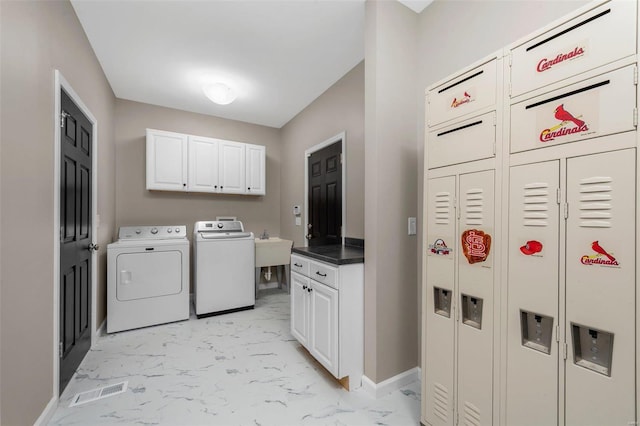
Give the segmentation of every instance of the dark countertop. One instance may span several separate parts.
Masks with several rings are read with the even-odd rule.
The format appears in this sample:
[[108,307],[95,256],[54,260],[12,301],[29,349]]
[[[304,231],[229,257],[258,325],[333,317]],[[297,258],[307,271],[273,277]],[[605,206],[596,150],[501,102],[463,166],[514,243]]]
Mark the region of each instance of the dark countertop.
[[364,263],[364,248],[360,247],[337,245],[330,245],[326,246],[304,247],[292,247],[292,253],[301,255],[336,265]]

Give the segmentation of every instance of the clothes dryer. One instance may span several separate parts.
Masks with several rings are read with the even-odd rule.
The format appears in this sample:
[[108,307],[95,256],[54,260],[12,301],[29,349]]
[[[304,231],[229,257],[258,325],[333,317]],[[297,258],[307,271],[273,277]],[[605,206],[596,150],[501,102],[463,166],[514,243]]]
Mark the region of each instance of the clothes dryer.
[[107,332],[109,333],[188,319],[189,315],[189,242],[186,236],[186,226],[155,226],[121,227],[118,241],[108,245],[107,321]]

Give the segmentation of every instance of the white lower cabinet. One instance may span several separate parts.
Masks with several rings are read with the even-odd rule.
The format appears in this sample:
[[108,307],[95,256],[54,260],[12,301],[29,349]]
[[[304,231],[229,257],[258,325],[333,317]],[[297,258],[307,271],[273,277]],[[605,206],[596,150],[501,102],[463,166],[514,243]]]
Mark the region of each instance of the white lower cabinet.
[[[364,318],[363,305],[363,263],[335,266],[293,254],[291,260],[292,267],[291,278],[291,333],[309,352],[317,360],[336,378],[341,379],[348,377],[348,386],[350,390],[360,387],[363,373]],[[296,265],[304,265],[309,267],[301,267],[296,270]]]

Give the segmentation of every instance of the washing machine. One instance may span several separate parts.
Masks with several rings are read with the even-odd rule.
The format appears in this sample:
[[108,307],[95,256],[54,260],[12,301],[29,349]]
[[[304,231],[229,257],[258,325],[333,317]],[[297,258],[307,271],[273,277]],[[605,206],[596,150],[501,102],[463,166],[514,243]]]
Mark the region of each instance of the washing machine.
[[186,225],[179,226],[154,226],[120,227],[118,241],[108,245],[107,316],[107,332],[109,333],[189,319],[189,242],[186,235]]
[[255,303],[254,269],[255,265],[255,241],[253,233],[244,231],[243,223],[239,221],[201,221],[194,224],[194,296],[196,314],[198,318],[254,308]]

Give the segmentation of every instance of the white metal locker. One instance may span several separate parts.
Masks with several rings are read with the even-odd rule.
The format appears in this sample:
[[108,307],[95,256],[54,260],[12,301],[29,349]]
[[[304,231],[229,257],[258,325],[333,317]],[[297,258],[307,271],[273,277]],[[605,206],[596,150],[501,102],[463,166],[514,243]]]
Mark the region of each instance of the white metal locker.
[[427,184],[428,205],[427,210],[427,263],[426,274],[427,285],[426,340],[426,361],[430,368],[425,372],[427,385],[425,399],[427,420],[431,426],[454,425],[454,413],[455,387],[454,383],[455,343],[455,259],[454,254],[457,249],[455,227],[456,223],[455,208],[456,176],[446,176],[430,179]]
[[634,118],[636,103],[635,66],[628,66],[623,68],[573,84],[550,93],[545,93],[522,101],[511,106],[511,152],[513,153],[602,136],[635,129]]
[[514,97],[535,89],[612,62],[636,53],[636,35],[637,1],[614,0],[592,9],[549,30],[540,35],[513,48],[511,52],[511,96]]
[[635,236],[636,179],[635,148],[567,159],[567,201],[569,209],[567,224],[566,281],[566,337],[569,348],[566,364],[566,425],[635,424],[635,297]]
[[434,88],[427,93],[427,102],[426,109],[428,126],[433,126],[477,112],[481,110],[496,105],[497,74],[498,62],[495,57],[483,63],[450,79]]
[[493,345],[494,273],[493,260],[494,256],[495,186],[493,169],[466,174],[461,174],[459,178],[459,203],[460,213],[459,226],[460,250],[458,250],[458,302],[460,307],[457,312],[459,322],[458,331],[457,408],[461,424],[493,424]]
[[428,169],[477,160],[494,157],[496,146],[496,120],[495,111],[486,114],[459,122],[430,132],[427,137],[428,161]]
[[556,329],[558,325],[559,287],[559,228],[560,214],[559,207],[560,171],[559,160],[512,167],[510,172],[509,193],[508,309],[507,328],[507,417],[506,424],[524,426],[555,425],[558,421],[558,365],[559,359]]

